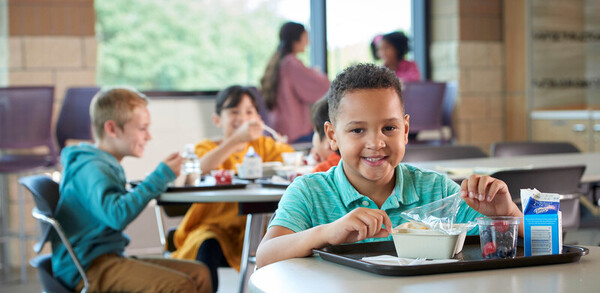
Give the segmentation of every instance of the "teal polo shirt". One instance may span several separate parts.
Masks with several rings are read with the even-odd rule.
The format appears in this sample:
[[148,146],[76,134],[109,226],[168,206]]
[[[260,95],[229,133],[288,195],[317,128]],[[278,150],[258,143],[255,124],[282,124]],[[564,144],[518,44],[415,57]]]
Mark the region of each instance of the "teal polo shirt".
[[[359,207],[378,209],[377,205],[367,196],[359,193],[349,182],[342,168],[343,160],[338,165],[333,167],[329,171],[310,174],[296,178],[286,190],[279,203],[275,216],[268,226],[280,226],[290,229],[296,233],[316,226],[333,222]],[[407,221],[399,215],[404,211],[453,195],[460,192],[460,186],[446,176],[435,172],[400,163],[395,169],[396,183],[394,190],[380,208],[388,214],[394,227]],[[482,215],[462,201],[457,214],[457,223],[466,223]],[[369,242],[387,240],[391,240],[391,235],[386,238],[371,238],[360,242]],[[468,235],[478,235],[477,227],[469,231]]]

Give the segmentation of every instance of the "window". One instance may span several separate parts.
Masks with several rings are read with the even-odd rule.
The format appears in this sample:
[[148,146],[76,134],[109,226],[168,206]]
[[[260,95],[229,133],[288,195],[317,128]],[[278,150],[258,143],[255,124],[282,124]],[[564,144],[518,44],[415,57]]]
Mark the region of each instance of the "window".
[[[374,62],[370,47],[370,43],[376,35],[384,34],[394,31],[403,31],[410,39],[412,34],[411,25],[411,0],[399,0],[395,1],[385,0],[371,0],[367,2],[356,0],[327,0],[326,5],[327,37],[328,63],[328,73],[331,80],[336,74],[349,65],[361,62]],[[412,55],[410,51],[407,58],[412,59]]]
[[[280,0],[133,0],[116,1],[112,0],[95,0],[96,31],[98,38],[98,56],[97,77],[99,85],[130,85],[142,90],[217,90],[233,84],[243,84],[258,85],[268,60],[275,50],[278,43],[278,30],[282,23],[289,20],[309,25],[310,1]],[[308,53],[301,57],[306,63]]]

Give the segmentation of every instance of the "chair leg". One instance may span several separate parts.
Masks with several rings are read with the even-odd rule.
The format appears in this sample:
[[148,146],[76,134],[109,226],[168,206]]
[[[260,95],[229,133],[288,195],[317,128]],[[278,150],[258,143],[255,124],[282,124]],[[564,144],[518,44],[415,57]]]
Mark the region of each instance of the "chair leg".
[[256,251],[265,233],[266,227],[270,218],[270,214],[266,213],[262,213],[260,214],[248,214],[247,217],[246,228],[243,247],[241,263],[239,292],[241,293],[248,292],[247,284],[249,279],[256,267],[255,262]]
[[165,229],[162,212],[161,207],[154,200],[155,206],[155,212],[157,223],[159,236],[160,242],[164,249],[165,246],[166,248],[166,242],[167,244],[166,238]]

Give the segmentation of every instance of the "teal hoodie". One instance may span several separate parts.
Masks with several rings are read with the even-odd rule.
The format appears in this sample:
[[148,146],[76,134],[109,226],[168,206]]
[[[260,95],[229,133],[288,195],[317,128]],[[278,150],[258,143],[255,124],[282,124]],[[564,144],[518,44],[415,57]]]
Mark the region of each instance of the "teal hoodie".
[[[61,154],[61,162],[64,168],[62,180],[60,186],[60,198],[55,212],[55,216],[65,232],[73,248],[83,267],[87,271],[94,259],[103,254],[111,253],[122,255],[125,247],[129,242],[127,236],[122,232],[130,222],[134,220],[151,199],[155,198],[165,191],[168,183],[176,178],[175,174],[166,164],[162,163],[133,190],[126,190],[126,178],[122,167],[114,156],[89,144],[82,144],[65,148]],[[74,288],[81,279],[79,274],[65,247],[55,234],[52,238],[52,266],[55,277],[69,287]]]

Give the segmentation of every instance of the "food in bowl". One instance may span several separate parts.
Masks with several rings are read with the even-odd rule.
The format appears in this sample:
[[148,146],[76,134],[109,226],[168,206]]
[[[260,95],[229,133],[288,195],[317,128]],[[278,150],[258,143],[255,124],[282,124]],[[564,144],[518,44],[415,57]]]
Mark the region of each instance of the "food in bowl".
[[[462,250],[466,236],[466,231],[453,235],[428,229],[426,226],[418,223],[410,222],[413,223],[404,226],[411,226],[414,228],[404,228],[400,226],[394,229],[392,233],[392,237],[398,257],[411,258],[444,259],[451,258]],[[458,230],[465,230],[460,228],[465,224],[454,224],[453,226]]]

